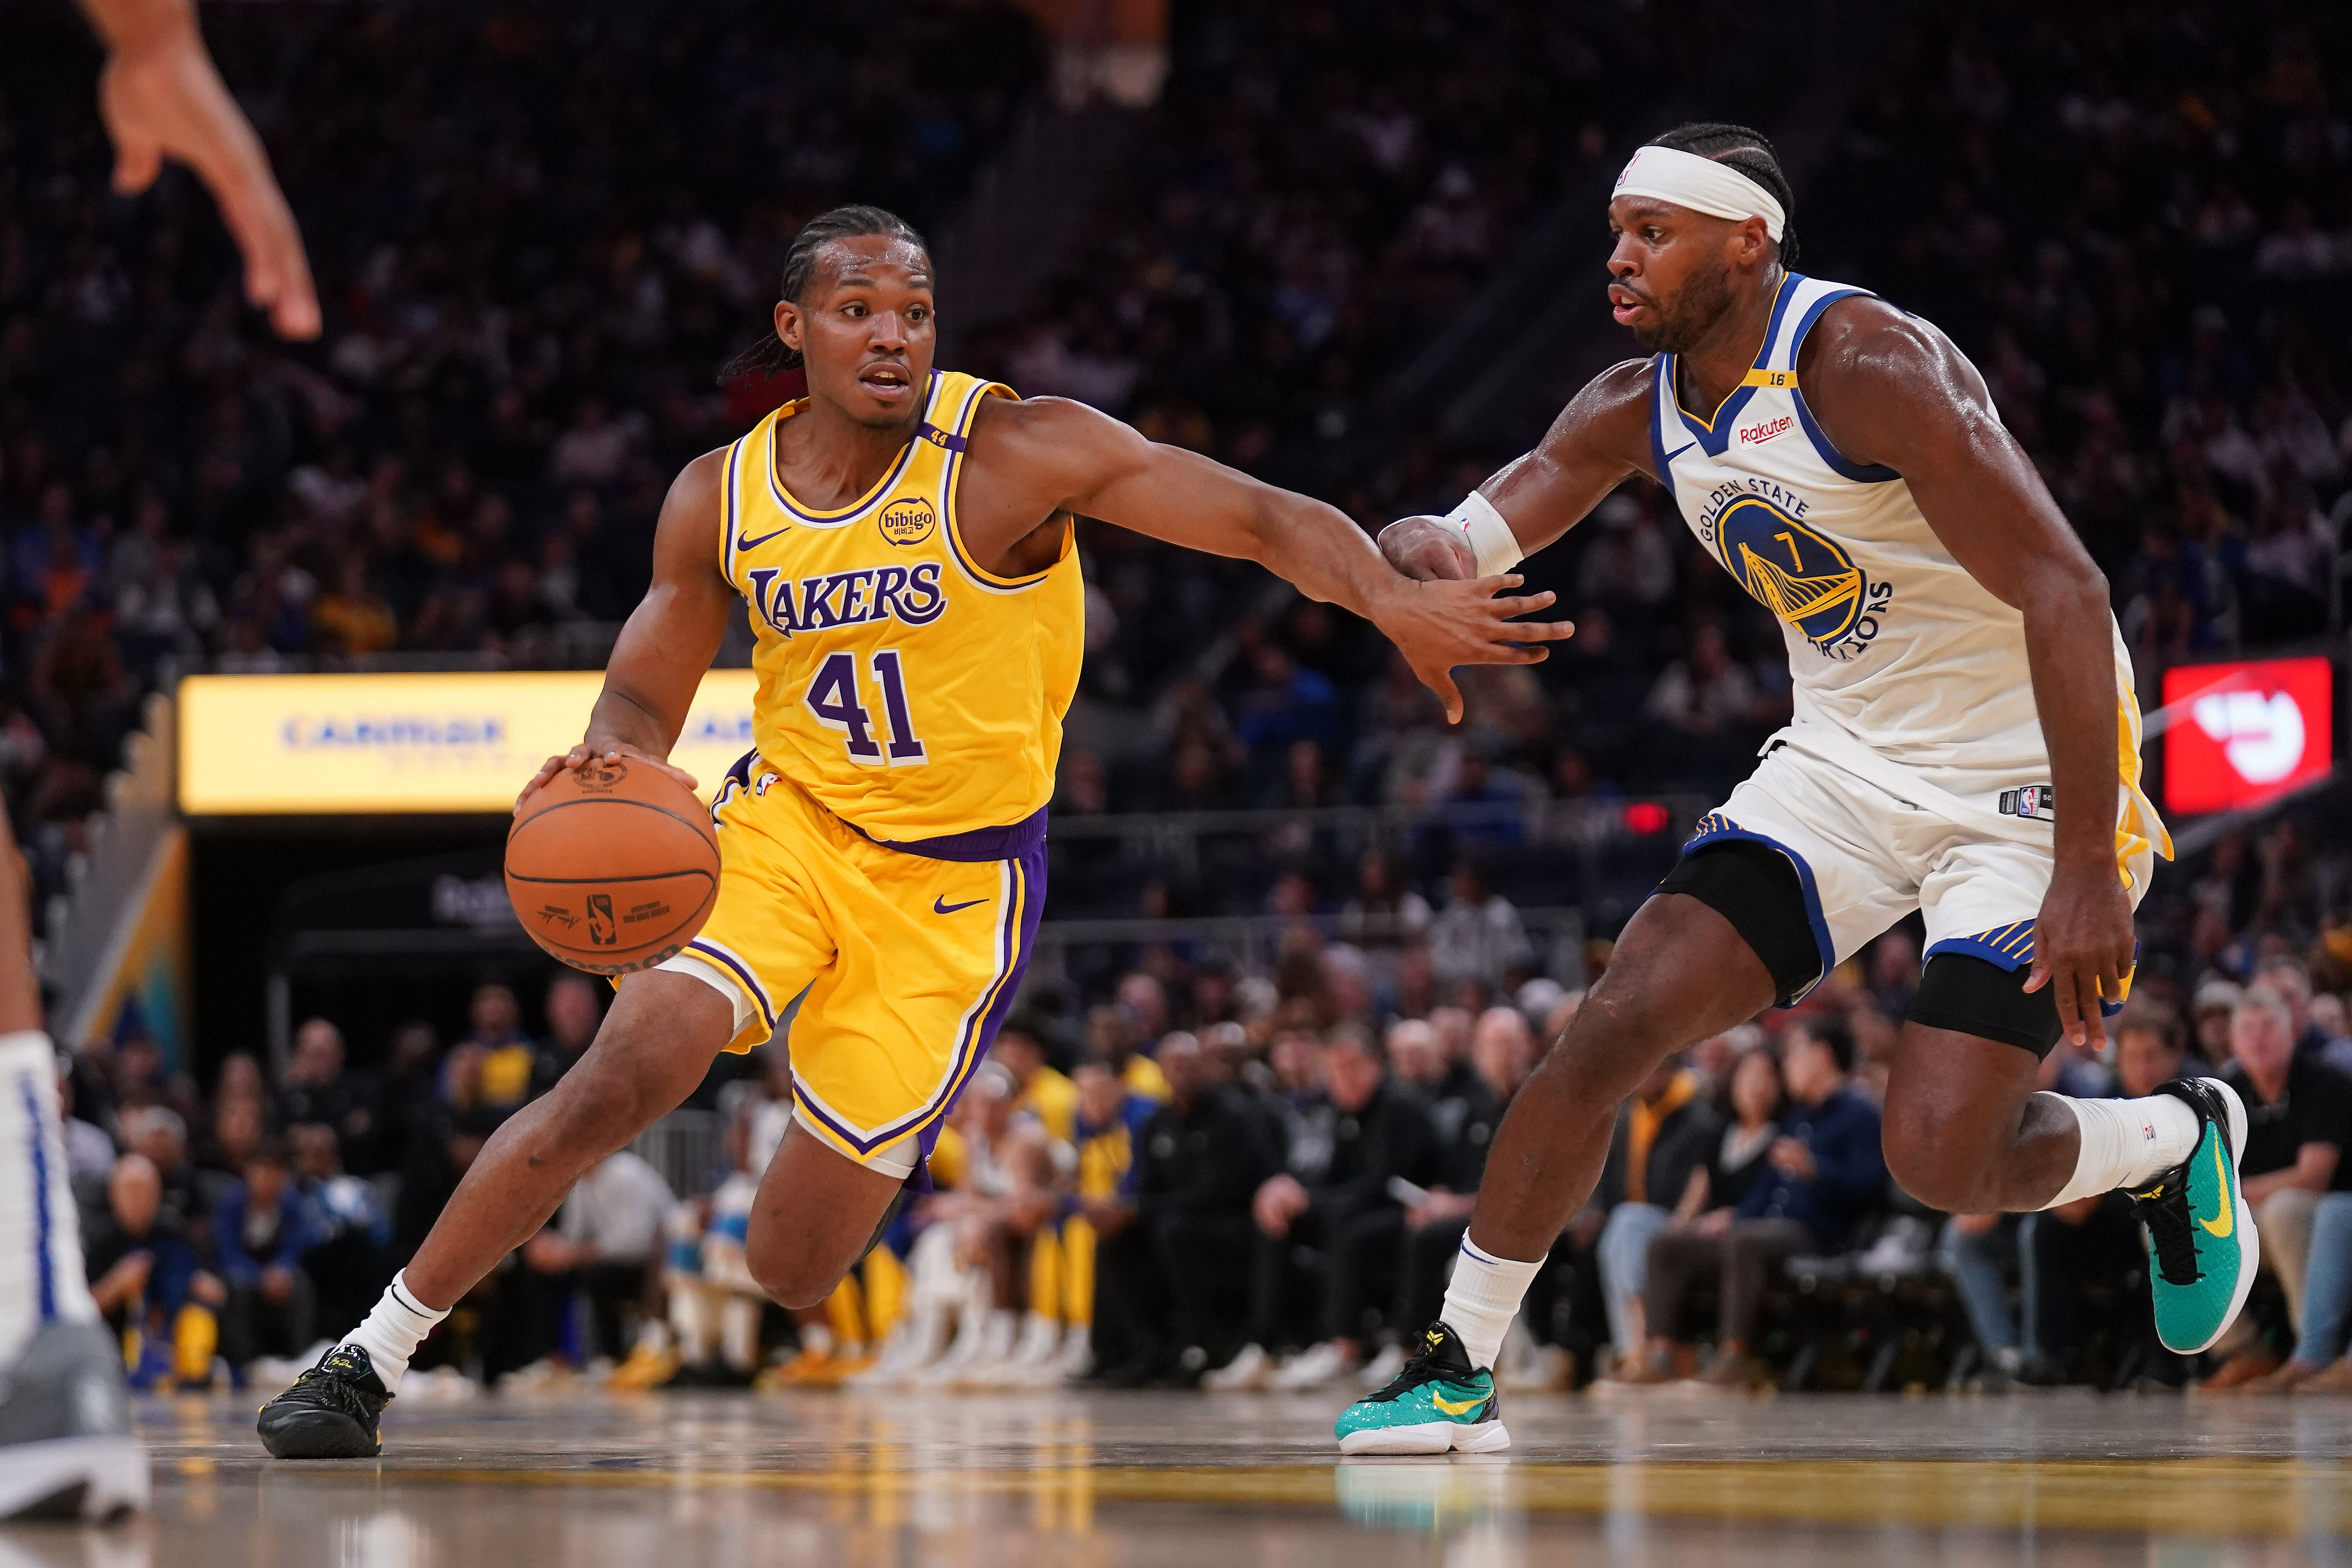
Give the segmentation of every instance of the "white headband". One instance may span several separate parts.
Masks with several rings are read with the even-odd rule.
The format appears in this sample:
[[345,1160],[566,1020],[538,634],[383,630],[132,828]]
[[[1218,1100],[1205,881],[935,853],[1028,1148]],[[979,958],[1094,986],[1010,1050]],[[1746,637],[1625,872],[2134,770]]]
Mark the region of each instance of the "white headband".
[[1640,147],[1619,176],[1612,195],[1639,195],[1661,199],[1707,215],[1737,222],[1752,216],[1764,218],[1769,236],[1777,243],[1782,238],[1786,219],[1780,203],[1760,184],[1730,166],[1690,153],[1653,145]]

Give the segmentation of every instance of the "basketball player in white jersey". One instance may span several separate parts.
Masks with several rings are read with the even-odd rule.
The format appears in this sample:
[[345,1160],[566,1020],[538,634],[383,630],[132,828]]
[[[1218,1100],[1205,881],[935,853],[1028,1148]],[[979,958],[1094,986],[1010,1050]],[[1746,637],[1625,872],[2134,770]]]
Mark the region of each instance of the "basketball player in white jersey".
[[1383,532],[1382,549],[1406,573],[1436,579],[1498,573],[1558,538],[1633,473],[1662,484],[1703,546],[1781,621],[1794,679],[1794,716],[1623,930],[1604,978],[1508,1109],[1438,1321],[1398,1380],[1340,1417],[1346,1452],[1483,1451],[1507,1446],[1488,1369],[1530,1279],[1600,1173],[1617,1106],[1667,1053],[1804,995],[1829,970],[1916,910],[1927,926],[1925,974],[1892,1059],[1882,1125],[1888,1169],[1916,1199],[1949,1212],[2032,1211],[2126,1186],[2149,1224],[2157,1323],[2167,1345],[2189,1353],[2218,1340],[2242,1305],[2256,1268],[2256,1235],[2235,1173],[2246,1113],[2218,1079],[2178,1080],[2143,1100],[2077,1100],[2032,1089],[2038,1067],[2062,1034],[2080,1046],[2123,999],[2134,965],[2133,910],[2169,839],[2138,784],[2139,713],[2105,581],[1994,410],[1980,375],[1937,329],[1864,292],[1795,274],[1791,195],[1767,141],[1741,126],[1696,123],[1638,150],[1611,199],[1610,302],[1650,355],[1607,370],[1573,398],[1537,448],[1496,473],[1447,518],[1406,518]]
[[[41,1028],[40,991],[30,963],[29,889],[5,812],[0,812],[0,1519],[103,1519],[146,1503],[151,1487],[146,1453],[136,1438],[124,1394],[122,1355],[89,1292],[66,1164],[53,1046]],[[166,158],[189,165],[213,194],[245,260],[247,298],[289,339],[318,336],[320,311],[299,232],[257,139],[222,82],[203,43],[191,0],[81,0],[109,51],[100,83],[100,109],[118,153],[113,186],[126,196],[148,188]]]

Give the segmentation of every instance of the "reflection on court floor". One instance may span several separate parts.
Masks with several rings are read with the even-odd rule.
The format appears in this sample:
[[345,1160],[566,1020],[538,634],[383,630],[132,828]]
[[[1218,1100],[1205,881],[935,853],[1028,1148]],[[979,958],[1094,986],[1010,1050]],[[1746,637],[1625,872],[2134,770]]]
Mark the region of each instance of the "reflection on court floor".
[[1063,1564],[1426,1564],[1481,1568],[1557,1562],[1621,1564],[2126,1564],[2158,1568],[2352,1563],[2352,1403],[2114,1398],[1687,1400],[1606,1407],[1574,1400],[1522,1400],[1511,1412],[1517,1447],[1491,1459],[1337,1461],[1327,1444],[1329,1398],[1038,1394],[979,1397],[728,1396],[510,1398],[392,1412],[380,1464],[270,1465],[250,1443],[250,1400],[158,1401],[142,1412],[158,1457],[153,1519],[115,1531],[0,1531],[0,1568],[159,1568],[222,1563],[437,1568],[474,1564],[683,1568],[696,1563],[1055,1568]]

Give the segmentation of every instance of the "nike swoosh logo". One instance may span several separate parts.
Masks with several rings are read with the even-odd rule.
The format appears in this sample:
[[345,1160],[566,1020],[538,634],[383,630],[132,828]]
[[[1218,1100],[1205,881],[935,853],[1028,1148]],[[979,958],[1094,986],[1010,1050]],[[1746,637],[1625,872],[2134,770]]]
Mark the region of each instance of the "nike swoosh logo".
[[1439,1394],[1433,1392],[1431,1397],[1433,1405],[1437,1410],[1447,1415],[1459,1416],[1470,1415],[1487,1403],[1488,1396],[1479,1396],[1457,1405]]
[[1684,447],[1665,455],[1663,460],[1665,465],[1670,465],[1675,458],[1696,447],[1697,443],[1694,441],[1685,444]]
[[750,539],[739,539],[736,547],[739,552],[755,547],[780,536],[784,532],[792,531],[788,525],[768,534]]
[[2199,1224],[2216,1239],[2225,1239],[2232,1235],[2234,1228],[2234,1203],[2230,1184],[2228,1167],[2222,1153],[2222,1139],[2215,1137],[2213,1148],[2213,1155],[2221,1187],[2219,1221],[2200,1218]]
[[935,899],[934,912],[940,915],[950,914],[989,900],[983,898],[950,905],[944,903],[943,897]]

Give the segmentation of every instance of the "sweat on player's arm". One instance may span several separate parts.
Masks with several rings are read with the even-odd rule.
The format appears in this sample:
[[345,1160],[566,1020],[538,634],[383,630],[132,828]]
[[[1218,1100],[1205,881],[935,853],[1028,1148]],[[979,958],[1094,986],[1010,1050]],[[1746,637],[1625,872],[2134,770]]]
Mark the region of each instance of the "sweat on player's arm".
[[2034,961],[2027,990],[2051,985],[2065,1035],[2079,1046],[2100,1026],[2097,1001],[2120,1002],[2134,957],[2132,911],[2116,864],[2114,828],[2120,795],[2107,585],[2027,457],[1996,416],[1979,374],[1936,327],[1875,300],[1853,299],[1832,306],[1810,341],[1802,370],[1809,405],[1836,446],[1857,463],[1880,465],[1902,474],[1927,522],[1959,564],[1988,591],[2021,612],[2032,686],[2058,802],[2095,802],[2090,810],[2061,809],[2053,827],[2053,876],[2036,925]]
[[1573,634],[1570,623],[1516,623],[1512,617],[1549,607],[1554,595],[1495,597],[1522,582],[1517,575],[1496,574],[1458,583],[1424,583],[1391,570],[1371,541],[1337,508],[1264,483],[1183,448],[1151,442],[1129,426],[1067,399],[1039,398],[1019,403],[997,398],[983,405],[973,430],[971,464],[957,500],[963,535],[984,562],[995,552],[1011,552],[1037,529],[1037,518],[1085,515],[1189,548],[1257,562],[1318,600],[1333,602],[1371,621],[1400,647],[1420,679],[1444,700],[1449,721],[1461,718],[1461,699],[1447,671],[1459,664],[1539,662],[1547,651],[1522,644],[1556,642]]

